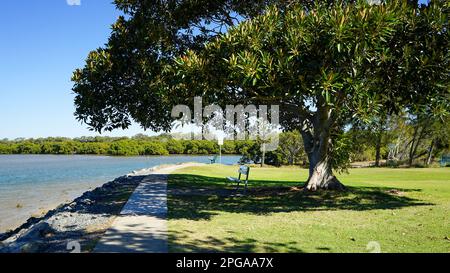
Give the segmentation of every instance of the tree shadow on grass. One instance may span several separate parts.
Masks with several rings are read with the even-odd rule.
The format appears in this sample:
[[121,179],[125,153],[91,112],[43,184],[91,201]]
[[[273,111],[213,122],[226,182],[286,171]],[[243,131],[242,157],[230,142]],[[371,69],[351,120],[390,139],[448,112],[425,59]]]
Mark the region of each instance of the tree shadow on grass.
[[185,230],[178,230],[174,231],[170,231],[168,235],[169,243],[169,252],[180,253],[192,252],[193,253],[281,253],[279,252],[288,253],[288,252],[295,253],[303,253],[304,251],[297,247],[298,242],[294,242],[278,243],[257,241],[257,240],[250,238],[244,238],[238,239],[233,236],[233,232],[229,232],[229,236],[220,239],[212,236],[209,236],[203,239],[194,239],[188,235],[193,231]]
[[[173,189],[188,188],[199,188],[222,189],[227,186],[231,185],[225,177],[223,178],[212,177],[196,175],[178,174],[171,174],[169,177],[169,190]],[[293,186],[303,185],[302,184],[297,181],[280,181],[260,180],[256,180],[250,179],[248,183],[250,188],[253,187],[259,187],[263,186],[268,187]]]
[[[168,214],[169,219],[178,219],[201,220],[209,219],[219,212],[242,213],[248,213],[258,215],[287,212],[304,211],[320,211],[343,210],[363,211],[370,210],[398,209],[405,207],[434,205],[407,196],[408,192],[421,191],[416,189],[400,189],[380,187],[349,187],[346,192],[323,191],[319,192],[306,192],[299,189],[304,184],[290,181],[252,181],[246,194],[242,194],[243,190],[239,190],[239,195],[224,179],[192,175],[177,175],[171,177],[169,181]],[[205,188],[207,194],[199,194],[199,189],[205,192]],[[178,194],[178,189],[183,189],[183,194]],[[191,189],[191,195],[187,189]]]

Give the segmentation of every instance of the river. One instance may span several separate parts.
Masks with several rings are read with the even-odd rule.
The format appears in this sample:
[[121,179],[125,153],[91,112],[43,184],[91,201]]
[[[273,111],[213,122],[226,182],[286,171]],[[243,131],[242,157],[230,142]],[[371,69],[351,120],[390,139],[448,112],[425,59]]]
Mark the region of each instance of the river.
[[[24,222],[31,216],[38,216],[62,203],[68,202],[79,196],[84,192],[97,187],[120,176],[125,175],[133,171],[163,164],[172,164],[190,162],[209,163],[208,156],[179,156],[119,157],[100,156],[64,155],[0,155],[0,233],[18,226]],[[222,156],[222,164],[236,164],[240,156]]]

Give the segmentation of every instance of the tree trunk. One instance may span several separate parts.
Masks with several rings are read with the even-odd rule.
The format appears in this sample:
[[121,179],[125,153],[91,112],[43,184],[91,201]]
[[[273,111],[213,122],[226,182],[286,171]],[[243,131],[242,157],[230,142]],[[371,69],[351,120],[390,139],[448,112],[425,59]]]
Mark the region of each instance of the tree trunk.
[[266,152],[265,145],[263,142],[262,147],[262,154],[261,167],[264,167],[265,161],[265,154]]
[[375,167],[380,167],[381,153],[382,140],[384,131],[385,123],[385,117],[382,117],[379,122],[378,125],[376,139],[376,144],[375,148],[376,150],[376,154]]
[[376,149],[376,154],[375,167],[380,167],[381,151],[381,145],[382,135],[380,132],[377,136]]
[[426,164],[428,167],[431,163],[432,155],[434,147],[434,143],[435,143],[434,139],[433,139],[429,148],[428,157],[427,155]]
[[290,156],[288,160],[288,162],[290,166],[294,165],[294,160],[293,156]]
[[306,189],[310,191],[316,191],[321,189],[330,190],[345,190],[345,186],[334,176],[331,165],[326,154],[322,154],[319,152],[315,152],[311,157],[315,159],[311,160],[309,166],[310,172],[308,181]]
[[309,162],[309,178],[305,189],[310,191],[325,190],[345,190],[345,186],[334,176],[330,162],[329,157],[330,132],[332,123],[329,110],[325,107],[318,110],[315,117],[315,120],[312,124],[314,128],[314,133],[311,133],[311,130],[302,132],[305,149],[307,151]]
[[415,127],[410,149],[409,155],[408,166],[411,167],[413,163],[414,155],[414,151],[416,138],[418,133],[418,129],[419,128]]
[[[421,129],[419,128],[415,131],[414,136],[414,140],[412,144],[411,149],[409,161],[409,167],[411,167],[413,163],[413,160],[423,155],[416,156],[419,145],[423,139],[427,125],[423,125],[423,126]],[[416,138],[417,136],[417,140]]]

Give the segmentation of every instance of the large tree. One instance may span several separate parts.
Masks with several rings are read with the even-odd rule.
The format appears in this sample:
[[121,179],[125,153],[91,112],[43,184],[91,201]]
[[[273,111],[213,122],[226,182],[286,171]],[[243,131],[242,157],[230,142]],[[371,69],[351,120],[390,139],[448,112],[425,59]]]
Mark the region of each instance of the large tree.
[[[340,136],[345,125],[356,119],[364,119],[378,111],[397,111],[402,108],[421,105],[431,102],[437,105],[443,100],[448,102],[448,79],[443,76],[442,66],[448,63],[448,20],[443,1],[421,9],[413,5],[395,2],[384,5],[369,5],[364,1],[319,1],[277,1],[273,0],[235,1],[230,0],[212,1],[172,1],[116,0],[116,6],[127,14],[116,22],[108,45],[89,54],[85,68],[76,71],[73,76],[77,118],[97,131],[128,127],[132,119],[138,122],[144,127],[156,130],[169,130],[172,122],[170,111],[175,104],[191,104],[194,96],[202,95],[206,103],[227,104],[267,103],[281,104],[284,129],[297,129],[301,132],[310,164],[310,174],[308,189],[343,189],[342,185],[333,174],[332,169],[341,166],[345,159],[341,151]],[[427,81],[438,85],[418,91],[413,82],[420,77],[425,88]]]
[[448,20],[444,2],[433,3],[427,8],[417,9],[404,2],[396,1],[380,5],[371,5],[364,1],[354,3],[318,4],[311,9],[297,4],[286,10],[273,7],[264,14],[241,24],[207,45],[205,51],[199,52],[189,51],[179,59],[173,71],[180,75],[180,88],[203,94],[223,104],[228,102],[265,103],[280,104],[284,115],[282,127],[301,131],[310,166],[307,190],[344,188],[333,173],[333,169],[346,162],[338,141],[344,126],[356,120],[366,120],[381,113],[391,113],[406,108],[443,110],[443,105],[448,106]]

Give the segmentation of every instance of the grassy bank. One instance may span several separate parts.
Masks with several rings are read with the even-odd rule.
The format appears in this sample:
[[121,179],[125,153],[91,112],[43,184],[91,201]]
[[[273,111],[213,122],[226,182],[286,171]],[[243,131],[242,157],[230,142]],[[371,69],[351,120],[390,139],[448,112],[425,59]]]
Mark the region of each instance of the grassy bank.
[[[169,179],[169,225],[170,251],[175,252],[209,252],[214,251],[237,252],[368,252],[367,247],[368,243],[374,241],[379,243],[382,252],[450,252],[450,169],[352,169],[349,174],[338,175],[342,182],[349,187],[349,191],[344,193],[305,193],[297,189],[307,177],[307,170],[295,168],[252,168],[250,175],[250,190],[246,196],[233,196],[223,189],[231,189],[224,177],[237,175],[237,166],[220,166],[216,165],[185,169],[171,175]],[[199,193],[198,189],[208,189],[206,194]],[[176,194],[181,188],[185,194]]]

